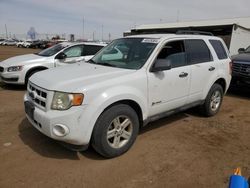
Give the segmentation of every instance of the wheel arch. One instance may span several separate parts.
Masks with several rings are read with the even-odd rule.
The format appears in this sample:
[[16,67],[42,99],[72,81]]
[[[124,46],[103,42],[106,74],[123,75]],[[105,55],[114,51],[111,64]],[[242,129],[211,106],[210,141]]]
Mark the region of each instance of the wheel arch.
[[224,93],[226,92],[226,86],[227,88],[226,84],[226,80],[224,78],[221,78],[217,79],[214,83],[214,84],[218,84],[221,85]]
[[35,71],[40,71],[48,69],[48,67],[42,66],[35,66],[37,67],[33,67],[26,72],[25,77],[25,84],[27,84],[28,78],[31,73]]
[[220,76],[220,77],[215,78],[210,80],[209,82],[208,80],[209,85],[208,83],[207,85],[203,91],[203,95],[202,99],[204,99],[205,100],[211,88],[214,84],[218,84],[222,86],[223,92],[225,94],[228,88],[227,82],[225,78]]
[[141,128],[143,125],[143,116],[142,109],[139,104],[135,101],[131,99],[122,99],[124,100],[120,100],[113,103],[106,107],[102,112],[102,113],[113,106],[117,105],[118,104],[125,104],[129,106],[135,111],[137,115],[139,120],[140,126]]

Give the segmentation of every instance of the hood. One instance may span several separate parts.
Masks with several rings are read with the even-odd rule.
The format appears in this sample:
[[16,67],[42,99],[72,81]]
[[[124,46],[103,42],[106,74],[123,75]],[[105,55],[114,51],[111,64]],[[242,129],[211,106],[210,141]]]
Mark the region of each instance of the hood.
[[0,66],[5,67],[21,65],[43,61],[49,57],[45,57],[34,54],[25,54],[27,55],[22,55],[13,57],[5,60],[1,62],[0,61]]
[[234,56],[232,56],[232,60],[235,61],[241,61],[250,62],[250,53],[242,53]]
[[36,85],[45,89],[50,90],[66,92],[83,92],[83,90],[92,84],[94,84],[105,81],[105,80],[114,79],[121,76],[135,72],[136,70],[123,69],[93,64],[81,62],[71,65],[50,69],[36,73],[29,80]]

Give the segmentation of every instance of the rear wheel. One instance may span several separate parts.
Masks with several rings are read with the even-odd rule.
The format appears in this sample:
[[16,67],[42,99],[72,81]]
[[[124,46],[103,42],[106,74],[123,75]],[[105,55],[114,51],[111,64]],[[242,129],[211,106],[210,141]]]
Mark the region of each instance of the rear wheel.
[[223,97],[223,90],[221,85],[215,83],[211,88],[205,100],[205,103],[201,106],[201,110],[202,110],[204,115],[210,117],[208,116],[213,116],[218,113],[219,110],[222,103]]
[[138,117],[135,111],[130,106],[123,104],[120,104],[113,106],[103,112],[98,119],[96,123],[93,131],[92,140],[92,145],[95,150],[100,154],[105,157],[110,158],[118,156],[126,152],[133,144],[136,139],[139,129],[139,122]]

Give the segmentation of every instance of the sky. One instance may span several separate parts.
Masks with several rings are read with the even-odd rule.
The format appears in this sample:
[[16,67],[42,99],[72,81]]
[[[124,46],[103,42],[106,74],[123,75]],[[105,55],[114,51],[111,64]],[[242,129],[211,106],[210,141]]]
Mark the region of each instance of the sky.
[[[180,21],[186,21],[243,17],[250,17],[250,0],[236,0],[232,1],[226,0],[175,0],[173,1],[167,0],[87,0],[5,0],[0,0],[0,36],[5,36],[5,23],[9,34],[19,36],[22,34],[26,35],[30,27],[34,27],[38,34],[56,34],[68,36],[70,34],[75,34],[76,38],[82,38],[89,39],[93,38],[93,32],[95,39],[109,39],[109,32],[112,39],[122,37],[124,31],[127,31],[139,25],[146,24],[166,23]],[[84,33],[83,30],[83,19],[84,21]]]

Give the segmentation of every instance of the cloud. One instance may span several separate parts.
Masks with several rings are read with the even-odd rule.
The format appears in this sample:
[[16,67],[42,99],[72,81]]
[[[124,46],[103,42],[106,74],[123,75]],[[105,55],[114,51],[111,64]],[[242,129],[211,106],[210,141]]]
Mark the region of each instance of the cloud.
[[124,1],[118,0],[94,0],[90,1],[82,0],[44,0],[40,1],[26,0],[0,0],[0,34],[5,32],[4,25],[6,23],[10,32],[13,33],[26,33],[31,26],[35,27],[38,33],[64,33],[68,34],[73,33],[80,37],[82,34],[82,30],[83,16],[85,21],[85,36],[89,38],[92,37],[93,31],[97,37],[100,38],[102,25],[103,25],[104,36],[107,38],[109,32],[113,38],[122,36],[123,31],[131,29],[135,25],[165,22],[175,22],[177,18],[181,21],[204,19],[229,18],[244,16],[250,16],[248,8],[250,4],[248,0],[231,1],[223,0],[219,1],[195,0],[184,1],[178,0],[173,1],[161,0],[151,1],[153,0],[128,0]]

